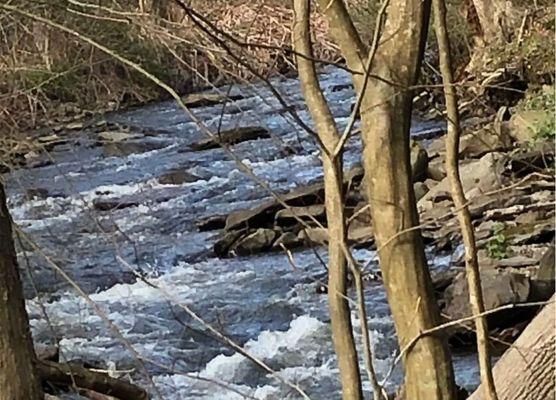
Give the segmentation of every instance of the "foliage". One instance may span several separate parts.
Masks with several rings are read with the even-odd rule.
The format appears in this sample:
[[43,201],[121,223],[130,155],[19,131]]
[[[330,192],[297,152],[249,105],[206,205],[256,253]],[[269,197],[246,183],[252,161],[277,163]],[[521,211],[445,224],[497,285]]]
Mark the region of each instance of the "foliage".
[[534,137],[530,144],[533,145],[537,142],[556,139],[556,126],[554,116],[554,111],[556,106],[554,86],[547,85],[535,90],[530,90],[524,100],[518,105],[517,110],[545,111],[547,114],[547,118],[542,118],[530,128],[534,130]]
[[496,223],[493,229],[493,234],[486,246],[486,250],[488,255],[491,259],[499,260],[504,259],[508,257],[508,248],[509,244],[507,235],[505,233],[505,225],[501,223]]

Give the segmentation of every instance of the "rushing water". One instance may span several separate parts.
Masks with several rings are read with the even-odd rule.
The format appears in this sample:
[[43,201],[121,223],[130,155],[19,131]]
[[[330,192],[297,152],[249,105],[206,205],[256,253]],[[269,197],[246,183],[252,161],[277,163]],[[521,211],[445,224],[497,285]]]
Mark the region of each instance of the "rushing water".
[[[147,133],[117,152],[95,144],[93,131],[66,133],[69,142],[56,147],[49,153],[55,163],[38,168],[18,170],[7,176],[9,203],[15,221],[30,235],[53,261],[81,286],[142,358],[158,390],[165,399],[242,399],[245,395],[260,399],[298,399],[298,393],[215,339],[179,305],[185,305],[273,369],[280,377],[300,385],[312,399],[339,399],[338,373],[331,343],[326,297],[316,292],[317,282],[325,273],[312,249],[294,252],[295,268],[282,252],[244,258],[220,259],[212,257],[211,248],[219,232],[198,232],[194,223],[202,218],[251,207],[269,195],[243,174],[221,149],[193,152],[187,146],[204,135],[172,102],[164,102],[109,116],[107,120],[140,128]],[[20,252],[32,329],[37,342],[52,342],[58,339],[63,360],[77,360],[130,377],[141,384],[150,387],[133,354],[112,332],[105,322],[52,266],[23,242]],[[296,125],[262,84],[222,89],[244,97],[223,109],[222,105],[194,109],[210,129],[258,125],[270,129],[273,138],[241,143],[232,147],[235,154],[276,190],[283,191],[320,180],[322,173],[314,141]],[[367,284],[367,304],[379,375],[384,378],[396,353],[395,336],[383,290],[379,283]],[[354,94],[347,73],[332,69],[323,74],[321,82],[339,124],[346,124]],[[283,79],[272,82],[303,119],[309,122],[296,79]],[[456,372],[460,384],[471,388],[478,382],[474,357],[457,357]],[[200,180],[180,185],[160,185],[156,178],[174,168],[185,168]],[[125,208],[108,212],[96,211],[92,203],[99,200],[133,204]],[[356,137],[348,142],[347,167],[358,161],[360,144]],[[430,255],[432,268],[444,268],[450,263],[450,256]],[[421,136],[436,125],[415,120],[413,135]],[[49,194],[45,199],[29,199],[26,189],[46,188]],[[355,257],[365,262],[376,257],[371,250],[358,250]],[[401,380],[397,368],[386,385],[392,390]],[[138,274],[149,279],[156,288],[138,279]],[[359,325],[355,312],[353,318],[357,330]],[[325,258],[324,248],[317,251]]]

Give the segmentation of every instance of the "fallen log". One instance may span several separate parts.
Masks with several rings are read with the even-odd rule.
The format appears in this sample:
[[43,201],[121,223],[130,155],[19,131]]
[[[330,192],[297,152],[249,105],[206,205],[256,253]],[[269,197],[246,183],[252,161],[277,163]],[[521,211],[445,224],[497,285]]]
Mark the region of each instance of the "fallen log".
[[[550,302],[531,322],[512,346],[495,365],[493,371],[497,393],[499,400],[530,400],[553,399],[555,395],[555,383],[554,379],[555,367],[555,305],[553,296]],[[481,385],[467,400],[480,400],[484,398]]]
[[75,387],[79,389],[86,389],[122,400],[148,400],[149,396],[145,390],[135,385],[125,381],[113,378],[107,374],[99,372],[95,372],[82,367],[42,360],[36,360],[36,369],[43,380],[55,384]]

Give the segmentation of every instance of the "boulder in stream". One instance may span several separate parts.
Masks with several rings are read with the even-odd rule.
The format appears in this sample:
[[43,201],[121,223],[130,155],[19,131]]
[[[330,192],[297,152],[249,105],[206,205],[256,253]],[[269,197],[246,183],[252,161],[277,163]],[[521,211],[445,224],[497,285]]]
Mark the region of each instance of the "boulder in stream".
[[159,177],[158,180],[159,183],[165,185],[180,185],[186,183],[191,183],[196,181],[200,179],[200,178],[182,169],[176,169],[168,172]]
[[243,96],[239,95],[235,95],[229,94],[229,95],[217,93],[193,93],[183,96],[182,99],[183,103],[189,108],[193,108],[210,106],[214,105],[221,104],[228,102],[232,102],[243,99]]
[[[530,280],[526,275],[502,270],[490,269],[481,270],[481,281],[484,297],[485,309],[490,310],[505,305],[522,303],[528,300],[530,292]],[[446,290],[444,294],[444,300],[446,305],[443,311],[450,319],[455,320],[472,315],[469,303],[469,293],[465,273],[462,272],[456,276],[451,284]],[[494,314],[488,317],[491,323],[490,329],[501,325],[505,327],[512,325],[512,318],[508,318],[509,313],[499,313],[505,317]],[[465,325],[471,326],[474,322],[468,321]],[[518,314],[517,310],[511,310],[511,314]]]
[[252,140],[270,138],[270,133],[266,128],[255,126],[249,126],[247,127],[240,127],[233,129],[219,132],[213,135],[213,137],[207,138],[191,144],[189,147],[194,151],[201,151],[218,148],[223,144],[230,145]]
[[231,246],[229,252],[241,256],[245,256],[255,254],[270,249],[277,235],[275,231],[271,229],[260,228],[244,237],[239,240]]

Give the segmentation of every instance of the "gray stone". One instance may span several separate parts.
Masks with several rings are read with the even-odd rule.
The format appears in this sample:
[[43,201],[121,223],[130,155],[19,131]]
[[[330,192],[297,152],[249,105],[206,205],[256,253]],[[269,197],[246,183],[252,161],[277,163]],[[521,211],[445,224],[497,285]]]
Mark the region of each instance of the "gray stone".
[[427,172],[427,177],[435,181],[442,181],[446,176],[444,160],[437,157],[436,159],[429,161]]
[[537,280],[554,281],[555,279],[555,243],[553,239],[549,248],[543,255],[540,261],[538,272],[536,278]]
[[229,253],[234,253],[239,256],[245,256],[255,254],[270,249],[277,235],[275,231],[271,229],[260,228],[237,241],[230,249]]
[[299,239],[297,235],[292,232],[285,232],[273,243],[272,248],[274,250],[283,250],[282,246],[287,249],[291,249],[299,247],[303,244],[303,240]]
[[[530,282],[528,277],[522,274],[515,273],[504,271],[499,271],[492,269],[487,269],[480,272],[485,306],[485,310],[490,310],[507,304],[522,303],[527,301],[530,290]],[[469,301],[469,295],[467,283],[467,279],[464,273],[460,273],[455,277],[453,282],[446,290],[444,294],[446,305],[444,312],[450,319],[458,319],[470,316],[471,312]]]
[[424,148],[419,142],[415,141],[411,141],[410,148],[410,156],[412,175],[414,182],[420,181],[425,179],[427,174],[427,168],[429,159],[427,152]]
[[227,215],[214,215],[216,216],[211,216],[204,218],[196,223],[197,228],[202,232],[207,231],[215,230],[224,228],[225,226]]
[[298,238],[309,244],[328,244],[328,233],[326,229],[322,228],[306,228],[299,231]]
[[28,200],[41,199],[45,199],[49,196],[49,192],[47,189],[43,188],[30,188],[25,190],[25,196]]
[[317,204],[313,205],[304,207],[292,207],[280,210],[275,214],[275,218],[277,225],[288,224],[294,223],[299,219],[306,221],[311,221],[314,219],[321,221],[326,220],[325,211],[325,205]]
[[228,256],[228,253],[232,245],[241,237],[246,233],[243,229],[239,231],[235,231],[227,232],[221,237],[217,241],[213,246],[213,250],[216,256],[220,257],[224,257]]
[[210,106],[228,102],[238,101],[244,97],[240,95],[229,95],[217,93],[193,93],[183,96],[182,100],[188,108],[193,108]]
[[223,144],[227,145],[231,145],[247,141],[265,138],[270,138],[270,134],[268,130],[262,127],[253,126],[251,127],[241,127],[221,132],[210,138],[204,139],[190,145],[190,148],[195,151],[200,151],[218,148]]
[[511,149],[512,145],[509,136],[505,134],[505,131],[496,132],[492,126],[490,126],[465,135],[460,138],[460,157],[465,158],[477,158],[482,156],[487,153],[497,151],[505,151]]
[[166,173],[158,178],[158,183],[166,185],[180,185],[186,183],[191,183],[200,179],[196,176],[184,170],[178,169],[177,170],[173,170]]
[[[480,197],[485,193],[500,188],[500,180],[499,161],[505,156],[501,153],[488,153],[478,160],[474,160],[460,166],[460,174],[463,187],[468,200],[474,199]],[[425,210],[433,207],[434,203],[439,200],[438,196],[444,193],[450,194],[450,185],[448,178],[444,178],[439,184],[434,187],[422,198],[418,201],[418,209]],[[442,195],[441,198],[446,198]]]
[[135,207],[139,205],[139,202],[125,201],[114,199],[116,200],[109,199],[105,200],[101,199],[94,199],[93,202],[93,206],[95,210],[102,211],[109,211],[123,209],[131,207]]
[[425,183],[421,182],[417,182],[414,184],[415,200],[418,201],[423,197],[424,197],[429,190],[428,186]]
[[165,144],[158,142],[132,140],[130,141],[124,140],[126,141],[112,142],[107,142],[103,144],[103,151],[105,156],[110,157],[124,157],[133,154],[143,153],[163,148]]

